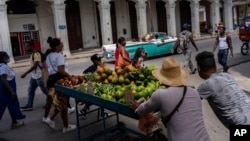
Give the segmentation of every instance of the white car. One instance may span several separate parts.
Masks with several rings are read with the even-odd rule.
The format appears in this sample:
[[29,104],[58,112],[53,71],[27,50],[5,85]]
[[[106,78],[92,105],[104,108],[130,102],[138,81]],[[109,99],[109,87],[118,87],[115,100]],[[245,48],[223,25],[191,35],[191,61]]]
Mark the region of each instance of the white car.
[[[127,41],[126,44],[126,50],[129,52],[130,58],[133,58],[136,50],[138,48],[143,48],[145,51],[147,55],[147,57],[151,57],[161,55],[170,53],[172,48],[174,44],[177,39],[176,37],[170,37],[165,34],[167,33],[159,32],[153,32],[148,34],[146,34],[150,36],[150,40],[145,39],[145,41],[143,42],[135,42]],[[109,45],[103,45],[103,54],[106,59],[113,58],[115,57],[116,44],[111,44]],[[178,48],[174,51],[177,53],[182,53],[182,51],[181,49],[177,47]]]

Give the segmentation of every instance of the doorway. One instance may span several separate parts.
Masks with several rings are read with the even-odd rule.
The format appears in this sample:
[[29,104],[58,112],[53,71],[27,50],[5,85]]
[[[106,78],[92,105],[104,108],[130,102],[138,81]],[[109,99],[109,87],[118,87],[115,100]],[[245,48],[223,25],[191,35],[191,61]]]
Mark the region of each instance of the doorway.
[[136,3],[132,1],[128,1],[129,7],[130,24],[131,30],[131,39],[137,39],[135,40],[139,39],[138,34],[137,18],[137,15],[135,5]]
[[[180,14],[181,24],[180,22],[181,26],[181,32],[183,29],[182,25],[185,23],[187,23],[191,25],[191,13],[190,2],[186,1],[181,1],[179,2],[180,10]],[[191,28],[190,30],[192,31],[192,25]]]
[[14,57],[19,56],[21,56],[20,45],[19,44],[19,40],[18,33],[10,33],[11,40],[11,44],[13,55]]
[[96,11],[97,21],[98,28],[99,42],[99,43],[100,48],[103,44],[102,37],[101,25],[100,16],[98,5],[98,2],[95,2],[96,7]]
[[156,1],[157,17],[158,28],[158,32],[163,32],[167,33],[167,24],[166,13],[165,2],[161,1]]
[[67,1],[66,4],[66,20],[68,33],[69,47],[70,50],[76,50],[81,49],[83,48],[82,35],[81,22],[80,17],[80,13],[79,2],[75,1]]
[[110,11],[111,19],[112,33],[113,43],[116,43],[117,41],[117,30],[116,15],[115,2],[114,1],[110,1],[110,6],[111,4]]

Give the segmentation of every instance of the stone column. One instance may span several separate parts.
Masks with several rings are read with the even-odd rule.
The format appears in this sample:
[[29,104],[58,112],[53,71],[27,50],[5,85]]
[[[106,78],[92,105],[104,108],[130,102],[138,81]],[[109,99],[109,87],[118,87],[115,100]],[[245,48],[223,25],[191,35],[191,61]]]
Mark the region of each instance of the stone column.
[[109,2],[111,1],[109,0],[99,0],[98,2],[98,6],[100,14],[101,27],[102,33],[102,40],[104,45],[108,44],[112,44],[113,43],[112,32],[111,22],[110,7],[111,7]]
[[226,29],[227,32],[232,32],[233,28],[233,26],[232,21],[233,23],[232,14],[232,7],[233,5],[232,0],[224,0],[224,25]]
[[236,12],[237,6],[233,6],[233,24],[236,24],[237,22],[238,17],[237,16],[237,10]]
[[64,45],[63,55],[64,54],[68,56],[66,57],[71,57],[71,54],[69,48],[68,37],[67,26],[66,21],[65,8],[64,0],[54,0],[51,5],[53,10],[54,16],[55,29],[56,33],[56,37],[60,38]]
[[219,6],[220,5],[218,1],[216,0],[214,0],[211,5],[211,10],[212,20],[213,30],[213,34],[215,34],[214,27],[215,29],[215,23],[217,26],[220,21],[220,17]]
[[193,0],[191,3],[191,11],[192,25],[192,29],[193,37],[196,38],[200,38],[200,32],[199,17],[199,0]]
[[147,25],[146,10],[146,1],[144,0],[138,0],[136,4],[137,17],[138,27],[138,35],[140,40],[143,36],[144,35],[147,33]]
[[6,0],[0,0],[0,20],[1,18],[0,27],[0,51],[4,51],[8,53],[9,57],[10,57],[11,63],[14,63],[14,59],[13,56],[11,43],[10,38],[10,34],[8,22],[7,13],[7,5],[5,4]]
[[167,1],[166,2],[166,6],[165,4],[166,9],[167,21],[168,35],[171,36],[177,36],[176,31],[176,20],[175,16],[176,18],[175,12],[176,14],[175,9],[175,7],[176,5],[174,0],[169,0]]

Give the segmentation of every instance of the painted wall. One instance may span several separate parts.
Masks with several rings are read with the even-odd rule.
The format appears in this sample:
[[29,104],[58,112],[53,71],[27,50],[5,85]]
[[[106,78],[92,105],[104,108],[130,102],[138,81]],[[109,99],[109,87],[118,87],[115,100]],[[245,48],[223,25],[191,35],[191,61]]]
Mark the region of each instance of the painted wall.
[[45,1],[37,0],[35,1],[38,6],[36,7],[37,15],[37,19],[39,27],[40,42],[42,51],[45,52],[49,47],[47,40],[49,36],[54,37],[56,36],[54,21],[54,17],[52,9],[50,3],[49,3]]
[[[116,15],[117,25],[117,34],[118,38],[122,36],[123,37],[127,40],[131,40],[131,34],[130,23],[128,2],[127,2],[124,0],[115,0]],[[127,33],[125,34],[123,33],[123,29],[126,29]]]
[[[152,16],[153,24],[154,32],[157,32],[158,30],[157,19],[156,4],[155,0],[150,0],[151,4],[152,12]],[[146,8],[147,16],[147,31],[150,32],[151,32],[151,28],[150,13],[149,6],[148,3]]]
[[[99,39],[98,28],[98,24],[96,14],[96,9],[95,2],[92,0],[86,0],[82,1],[79,1],[80,10],[81,20],[82,31],[83,43],[84,48],[97,47],[99,47]],[[94,39],[93,40],[93,35],[96,38]]]
[[14,14],[16,15],[8,15],[8,20],[9,28],[10,32],[22,32],[29,31],[24,29],[24,25],[30,24],[34,24],[35,26],[35,30],[38,30],[39,28],[37,20],[37,18],[36,14],[24,14],[20,15]]

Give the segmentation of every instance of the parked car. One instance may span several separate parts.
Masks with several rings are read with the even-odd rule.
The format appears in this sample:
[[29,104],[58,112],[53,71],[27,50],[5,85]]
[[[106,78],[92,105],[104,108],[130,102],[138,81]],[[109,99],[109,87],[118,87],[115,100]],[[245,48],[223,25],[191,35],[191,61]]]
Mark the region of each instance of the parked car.
[[[145,51],[147,55],[147,57],[151,57],[161,55],[170,53],[172,48],[174,44],[177,39],[176,37],[170,37],[165,34],[167,33],[161,32],[152,32],[143,37],[142,42],[135,42],[127,41],[126,44],[126,50],[129,52],[130,58],[133,58],[136,50],[138,48],[143,48]],[[115,57],[115,54],[116,44],[112,44],[108,45],[103,45],[103,54],[106,59],[113,58]],[[182,53],[182,51],[181,49],[177,47],[178,48],[174,51],[177,53]]]

